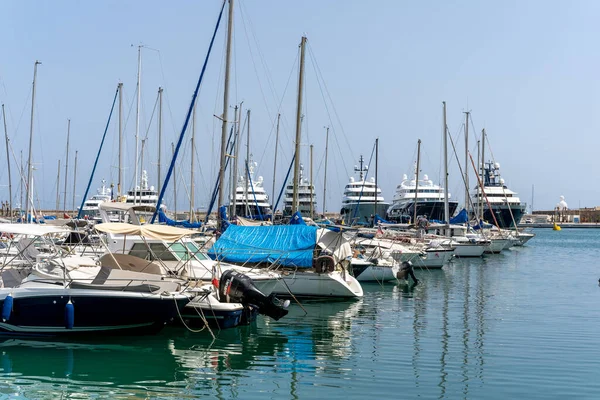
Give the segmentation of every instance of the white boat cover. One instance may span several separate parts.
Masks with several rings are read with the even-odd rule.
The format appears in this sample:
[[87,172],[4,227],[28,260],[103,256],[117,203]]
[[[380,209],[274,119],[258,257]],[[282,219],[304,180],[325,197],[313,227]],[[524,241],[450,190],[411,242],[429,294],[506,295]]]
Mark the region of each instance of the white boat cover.
[[24,235],[41,236],[49,234],[64,233],[70,232],[70,228],[66,227],[51,226],[39,224],[28,224],[6,223],[0,223],[0,233],[3,233],[17,235]]
[[186,236],[190,236],[198,233],[197,231],[165,225],[134,225],[126,223],[103,223],[95,225],[96,230],[107,233],[127,235],[135,235],[155,239],[167,241],[176,241]]

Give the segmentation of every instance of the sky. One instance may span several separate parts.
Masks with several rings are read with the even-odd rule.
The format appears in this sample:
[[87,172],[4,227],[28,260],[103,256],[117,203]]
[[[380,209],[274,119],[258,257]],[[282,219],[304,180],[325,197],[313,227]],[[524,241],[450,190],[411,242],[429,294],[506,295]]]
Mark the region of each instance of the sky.
[[[361,154],[370,166],[368,178],[375,176],[374,142],[379,139],[377,178],[385,199],[390,201],[404,174],[413,174],[418,142],[421,138],[421,173],[440,184],[443,178],[442,101],[447,103],[447,127],[457,152],[449,145],[449,189],[454,199],[464,203],[464,111],[470,111],[469,148],[475,161],[482,128],[487,131],[486,158],[499,163],[505,184],[536,210],[552,210],[563,194],[570,208],[600,206],[600,186],[592,183],[600,162],[599,88],[600,54],[597,50],[599,2],[519,1],[490,2],[468,1],[321,1],[235,0],[229,119],[242,101],[243,125],[250,108],[250,152],[269,195],[280,192],[294,149],[300,37],[308,37],[302,112],[301,162],[308,178],[310,168],[309,145],[313,145],[313,177],[317,193],[317,209],[322,211],[325,164],[325,127],[330,127],[327,178],[326,211],[339,211],[344,188]],[[161,177],[171,161],[171,144],[179,137],[222,4],[219,0],[166,2],[156,1],[42,1],[5,1],[0,26],[0,101],[5,105],[12,166],[13,203],[20,203],[17,164],[27,161],[30,128],[31,96],[34,62],[39,59],[33,125],[34,200],[43,210],[57,207],[57,182],[60,206],[69,209],[82,202],[119,81],[123,83],[124,165],[124,191],[134,187],[137,60],[138,46],[142,45],[141,104],[139,138],[144,139],[143,168],[148,171],[150,184],[157,186],[158,136],[156,103],[158,88],[164,87]],[[197,104],[195,139],[194,195],[196,208],[206,208],[218,173],[221,122],[215,116],[222,115],[226,12],[210,56]],[[176,163],[177,199],[171,182],[165,199],[168,209],[189,210],[192,130],[188,128]],[[106,180],[108,185],[118,183],[118,115],[115,109],[88,197]],[[8,200],[8,177],[4,144],[0,145],[0,199]],[[275,189],[272,185],[275,149],[275,120],[281,114]],[[71,120],[69,160],[66,156],[67,119]],[[66,161],[68,178],[65,197],[64,182]],[[74,173],[75,151],[78,155],[76,177]],[[57,170],[61,159],[60,182]]]

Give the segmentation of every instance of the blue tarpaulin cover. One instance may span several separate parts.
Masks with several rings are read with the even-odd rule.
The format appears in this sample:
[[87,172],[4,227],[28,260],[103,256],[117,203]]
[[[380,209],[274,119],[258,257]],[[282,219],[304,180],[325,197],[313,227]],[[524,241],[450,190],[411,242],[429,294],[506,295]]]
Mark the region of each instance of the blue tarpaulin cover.
[[303,219],[301,214],[300,211],[296,211],[292,216],[289,223],[291,225],[306,225],[306,223]]
[[317,227],[302,225],[249,226],[242,226],[230,225],[208,252],[209,256],[214,259],[218,258],[226,262],[241,263],[249,262],[254,263],[267,262],[271,263],[276,261],[283,266],[312,267],[313,253],[316,243]]

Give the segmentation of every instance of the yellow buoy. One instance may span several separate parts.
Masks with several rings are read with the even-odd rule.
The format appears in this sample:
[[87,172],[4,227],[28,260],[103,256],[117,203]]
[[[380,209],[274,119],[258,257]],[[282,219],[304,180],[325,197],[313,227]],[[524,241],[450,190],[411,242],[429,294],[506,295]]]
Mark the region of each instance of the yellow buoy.
[[553,229],[553,230],[558,231],[562,230],[561,229],[561,227],[555,223],[554,222]]

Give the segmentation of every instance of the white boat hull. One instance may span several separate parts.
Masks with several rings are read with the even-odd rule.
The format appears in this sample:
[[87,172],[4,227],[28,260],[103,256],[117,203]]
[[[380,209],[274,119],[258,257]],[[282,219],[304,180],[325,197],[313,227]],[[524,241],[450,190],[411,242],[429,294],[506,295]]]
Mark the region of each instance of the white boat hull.
[[397,275],[400,269],[399,265],[377,265],[365,260],[357,260],[353,259],[351,263],[353,273],[355,278],[360,282],[381,282],[395,280],[397,279]]
[[461,258],[468,257],[481,257],[485,250],[486,246],[479,244],[453,244],[454,251],[454,255]]
[[416,267],[434,269],[441,268],[448,263],[453,256],[455,250],[427,250],[425,256],[416,258],[412,261],[415,268]]
[[509,239],[491,239],[490,245],[486,246],[485,254],[486,253],[492,253],[496,254],[501,252],[509,241]]
[[337,271],[326,273],[319,273],[308,271],[296,271],[298,272],[281,273],[282,277],[273,290],[273,293],[283,296],[308,297],[327,297],[350,298],[363,296],[363,290],[358,281],[348,273]]

